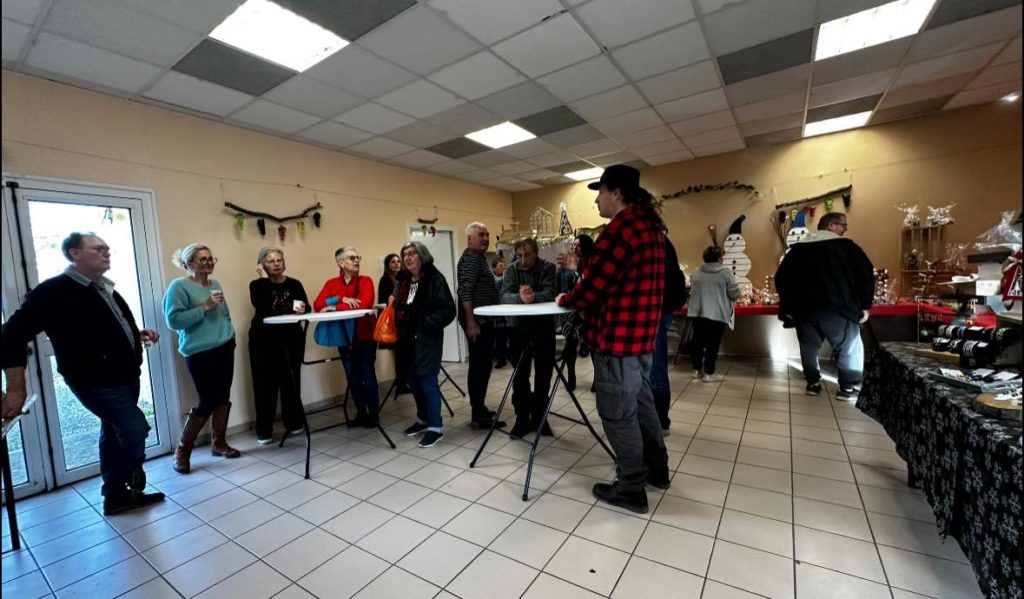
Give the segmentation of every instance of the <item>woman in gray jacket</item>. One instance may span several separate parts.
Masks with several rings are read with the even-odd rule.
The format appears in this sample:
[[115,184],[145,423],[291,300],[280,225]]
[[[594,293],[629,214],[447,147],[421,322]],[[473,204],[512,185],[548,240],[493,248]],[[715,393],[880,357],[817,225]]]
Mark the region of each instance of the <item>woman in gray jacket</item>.
[[733,303],[740,297],[740,290],[737,282],[730,269],[722,264],[722,248],[715,246],[710,246],[703,251],[704,264],[692,275],[688,314],[693,326],[693,339],[691,352],[693,367],[692,378],[702,378],[704,382],[721,382],[725,377],[715,373],[715,367],[722,338],[726,326],[733,327],[734,317]]

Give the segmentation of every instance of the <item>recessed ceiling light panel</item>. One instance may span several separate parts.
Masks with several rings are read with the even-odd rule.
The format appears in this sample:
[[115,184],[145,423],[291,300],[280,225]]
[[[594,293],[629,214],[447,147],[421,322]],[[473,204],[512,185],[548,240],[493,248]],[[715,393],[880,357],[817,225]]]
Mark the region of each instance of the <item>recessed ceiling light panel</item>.
[[915,34],[919,31],[937,0],[897,0],[883,5],[824,23],[820,26],[814,60],[821,60]]
[[466,135],[465,137],[494,149],[496,149],[531,139],[536,137],[534,134],[510,122],[506,122],[481,130]]
[[567,173],[564,175],[576,181],[583,181],[598,178],[602,175],[604,169],[599,167],[595,167]]
[[807,123],[804,127],[804,137],[810,137],[840,131],[864,126],[867,122],[871,114],[871,110],[866,112],[857,113],[810,123]]

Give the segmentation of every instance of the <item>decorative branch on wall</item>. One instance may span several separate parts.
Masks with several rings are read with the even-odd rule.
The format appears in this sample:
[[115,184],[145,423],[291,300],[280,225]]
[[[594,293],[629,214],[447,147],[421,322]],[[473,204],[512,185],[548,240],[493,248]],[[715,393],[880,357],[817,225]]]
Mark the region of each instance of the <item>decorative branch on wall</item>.
[[815,196],[799,200],[778,204],[775,207],[776,210],[793,207],[815,204],[824,201],[826,210],[831,212],[832,208],[832,203],[837,196],[841,197],[845,208],[849,208],[851,203],[852,195],[852,184]]
[[[283,223],[288,221],[306,219],[313,211],[323,208],[319,202],[314,205],[307,208],[300,213],[294,215],[282,216],[278,216],[271,214],[252,210],[242,207],[230,202],[225,201],[223,205],[237,212],[234,218],[238,219],[238,214],[241,214],[253,217],[272,220],[279,223]],[[319,227],[316,223],[319,219],[314,218],[315,225]]]
[[659,196],[662,201],[696,193],[712,191],[721,191],[729,189],[733,189],[752,192],[754,196],[759,198],[764,196],[754,185],[743,183],[736,181],[722,183],[691,185],[686,188],[670,194]]

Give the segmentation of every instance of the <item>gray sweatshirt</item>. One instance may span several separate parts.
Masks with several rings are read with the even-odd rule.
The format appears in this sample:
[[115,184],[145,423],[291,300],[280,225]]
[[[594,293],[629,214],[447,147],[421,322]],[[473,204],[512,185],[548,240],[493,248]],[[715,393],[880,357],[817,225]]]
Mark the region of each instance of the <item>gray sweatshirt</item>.
[[720,263],[705,263],[691,276],[691,291],[689,301],[688,316],[705,318],[726,323],[733,329],[734,319],[733,302],[739,298],[741,293],[735,278],[730,269]]

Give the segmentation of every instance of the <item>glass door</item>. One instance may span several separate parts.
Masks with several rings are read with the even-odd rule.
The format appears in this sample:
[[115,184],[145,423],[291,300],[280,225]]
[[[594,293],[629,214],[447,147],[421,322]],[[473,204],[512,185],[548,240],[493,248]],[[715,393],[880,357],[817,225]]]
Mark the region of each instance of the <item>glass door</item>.
[[[48,183],[22,182],[17,190],[5,189],[6,199],[14,206],[19,234],[18,252],[22,261],[20,298],[39,282],[62,273],[69,266],[61,251],[62,240],[72,231],[94,232],[112,248],[111,267],[105,276],[114,281],[116,291],[124,298],[140,328],[161,328],[159,304],[161,282],[151,200],[145,192]],[[45,438],[37,441],[50,447],[51,466],[56,485],[64,485],[99,473],[98,454],[99,420],[82,406],[58,372],[52,348],[45,335],[39,335],[35,345],[35,374],[29,380],[45,407]],[[168,430],[167,401],[171,374],[169,345],[165,340],[144,352],[139,403],[151,427],[147,443],[147,455],[153,456],[168,452],[173,432]]]

